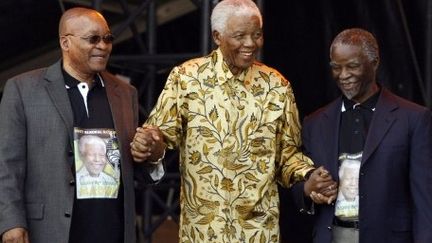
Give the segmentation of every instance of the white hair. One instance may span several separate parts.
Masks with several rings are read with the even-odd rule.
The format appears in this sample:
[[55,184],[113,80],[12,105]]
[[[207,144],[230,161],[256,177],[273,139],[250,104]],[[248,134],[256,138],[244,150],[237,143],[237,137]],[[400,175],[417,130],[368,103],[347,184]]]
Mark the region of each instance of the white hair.
[[339,169],[339,176],[340,178],[344,176],[346,171],[356,171],[358,172],[360,168],[359,167],[360,162],[358,160],[352,159],[344,159]]
[[260,23],[261,28],[263,24],[262,16],[256,4],[251,0],[223,0],[216,5],[213,10],[211,16],[211,27],[212,31],[217,31],[220,33],[224,33],[227,23],[228,19],[233,16],[247,16],[245,17],[258,16]]
[[82,155],[85,152],[87,143],[88,144],[97,144],[102,146],[105,152],[106,150],[106,145],[103,139],[95,135],[85,135],[80,138],[78,146],[79,146],[79,151]]

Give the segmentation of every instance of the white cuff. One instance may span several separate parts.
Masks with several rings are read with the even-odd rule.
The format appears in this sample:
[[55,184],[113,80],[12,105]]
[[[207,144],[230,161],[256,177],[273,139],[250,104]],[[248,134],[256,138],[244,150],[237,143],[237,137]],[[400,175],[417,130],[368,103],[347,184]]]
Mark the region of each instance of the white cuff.
[[150,176],[154,181],[158,181],[164,176],[165,172],[164,167],[162,163],[160,163],[150,169]]

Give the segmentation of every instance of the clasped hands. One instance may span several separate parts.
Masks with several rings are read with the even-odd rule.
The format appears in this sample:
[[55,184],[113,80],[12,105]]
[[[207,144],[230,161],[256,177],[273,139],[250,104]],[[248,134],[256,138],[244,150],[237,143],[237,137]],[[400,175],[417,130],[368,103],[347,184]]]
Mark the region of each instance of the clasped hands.
[[136,128],[136,133],[133,140],[130,145],[131,147],[131,153],[135,161],[141,163],[145,161],[150,164],[156,164],[151,162],[157,161],[162,157],[163,157],[166,146],[163,137],[162,133],[157,126],[142,125],[144,126]]
[[325,203],[330,204],[336,199],[337,195],[338,188],[338,184],[332,178],[329,172],[322,166],[314,170],[304,185],[304,191],[305,195],[310,197],[314,203],[321,204]]

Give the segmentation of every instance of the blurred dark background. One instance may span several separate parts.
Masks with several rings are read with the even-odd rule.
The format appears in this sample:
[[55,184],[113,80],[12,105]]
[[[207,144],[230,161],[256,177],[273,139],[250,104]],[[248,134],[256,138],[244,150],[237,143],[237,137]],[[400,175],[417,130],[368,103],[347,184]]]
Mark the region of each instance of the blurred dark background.
[[[334,36],[344,28],[361,27],[370,31],[377,37],[381,50],[381,63],[379,71],[379,82],[399,95],[422,105],[432,107],[432,0],[322,0],[284,1],[256,0],[264,16],[265,45],[261,53],[261,61],[277,69],[290,80],[294,89],[301,118],[335,98],[339,93],[330,76],[328,66],[329,46]],[[103,13],[116,37],[109,70],[138,88],[140,96],[140,118],[143,122],[155,102],[169,72],[173,66],[189,58],[206,54],[214,47],[210,38],[209,19],[210,10],[218,0],[59,0],[1,0],[0,5],[0,27],[3,31],[0,40],[0,100],[4,84],[8,78],[28,70],[49,65],[60,57],[57,36],[58,21],[63,10],[75,6],[94,7]],[[281,229],[284,241],[291,243],[309,242],[311,232],[310,223],[312,219],[298,215],[291,202],[289,195],[285,189],[281,189]],[[177,158],[173,152],[169,164],[170,178],[165,189],[154,194],[163,201],[170,201],[170,207],[162,205],[154,212],[175,220],[178,210],[174,195],[178,195]],[[144,224],[144,236],[148,238],[163,221],[150,220]],[[138,204],[141,211],[148,207],[147,197],[141,196]],[[138,185],[138,191],[144,195],[154,189]]]

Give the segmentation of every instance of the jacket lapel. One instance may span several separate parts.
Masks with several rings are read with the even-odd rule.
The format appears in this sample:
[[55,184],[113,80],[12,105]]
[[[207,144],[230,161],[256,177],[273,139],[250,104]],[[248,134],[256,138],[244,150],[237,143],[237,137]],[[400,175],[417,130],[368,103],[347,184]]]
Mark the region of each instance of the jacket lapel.
[[65,83],[61,69],[61,61],[59,61],[48,68],[45,77],[45,87],[49,95],[49,96],[61,117],[64,123],[69,135],[69,141],[72,149],[73,147],[73,113],[67,91],[65,87]]
[[333,176],[338,176],[338,168],[339,134],[340,121],[342,100],[339,98],[330,105],[328,107],[324,112],[324,117],[323,121],[321,125],[321,129],[323,140],[323,150],[326,159],[325,162],[330,166],[326,169],[330,171]]
[[393,113],[394,110],[398,108],[397,103],[393,102],[391,97],[387,90],[383,88],[382,92],[377,103],[376,109],[373,116],[368,133],[364,148],[362,159],[362,166],[366,163],[368,159],[371,155],[376,149],[379,145],[381,141],[388,131],[396,119],[395,115]]
[[[110,106],[116,132],[118,137],[122,136],[122,132],[120,128],[124,127],[123,126],[122,121],[122,106],[123,108],[120,90],[118,88],[118,84],[112,80],[103,71],[101,74],[106,90],[107,96]],[[120,139],[119,141],[124,141]]]

